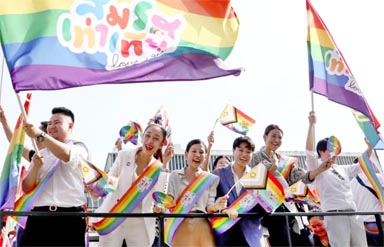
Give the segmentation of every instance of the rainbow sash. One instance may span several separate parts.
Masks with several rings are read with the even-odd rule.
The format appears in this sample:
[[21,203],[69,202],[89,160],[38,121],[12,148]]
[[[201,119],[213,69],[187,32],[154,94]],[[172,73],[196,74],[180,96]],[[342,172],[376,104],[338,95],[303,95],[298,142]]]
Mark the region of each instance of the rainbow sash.
[[[150,164],[143,172],[134,182],[131,186],[120,199],[112,208],[108,213],[130,213],[136,208],[138,204],[142,202],[157,182],[160,174],[162,165],[160,161],[156,160]],[[93,223],[94,228],[98,231],[99,235],[104,235],[108,234],[117,228],[125,219],[124,217],[112,218],[114,217],[107,217],[97,222]]]
[[[59,166],[60,162],[62,161],[58,159],[56,163],[54,165],[46,174],[36,186],[30,191],[22,196],[15,202],[14,211],[31,211],[34,205],[35,200],[40,196],[42,189],[47,183],[50,179]],[[27,220],[27,216],[12,216],[18,223],[22,228],[25,228],[26,220]]]
[[[176,205],[172,211],[172,213],[185,213],[189,212],[205,190],[214,182],[215,176],[207,172],[202,172],[186,187],[176,201]],[[172,244],[173,238],[176,231],[179,226],[184,219],[185,218],[168,218],[165,222],[164,229],[165,241],[170,247]]]

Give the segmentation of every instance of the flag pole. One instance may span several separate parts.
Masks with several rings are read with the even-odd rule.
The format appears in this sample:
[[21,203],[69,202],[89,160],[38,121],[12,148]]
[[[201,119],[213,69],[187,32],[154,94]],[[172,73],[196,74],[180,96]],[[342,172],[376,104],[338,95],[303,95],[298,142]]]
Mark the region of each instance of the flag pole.
[[[28,121],[28,117],[23,106],[20,96],[17,92],[16,94],[20,108],[24,119],[24,122],[27,122]],[[40,155],[39,148],[38,150],[36,142],[34,138],[31,138],[31,141],[36,153],[39,155]]]
[[[311,111],[314,112],[314,94],[312,88],[311,91]],[[315,147],[315,126],[313,126],[312,129],[312,137],[313,147]]]

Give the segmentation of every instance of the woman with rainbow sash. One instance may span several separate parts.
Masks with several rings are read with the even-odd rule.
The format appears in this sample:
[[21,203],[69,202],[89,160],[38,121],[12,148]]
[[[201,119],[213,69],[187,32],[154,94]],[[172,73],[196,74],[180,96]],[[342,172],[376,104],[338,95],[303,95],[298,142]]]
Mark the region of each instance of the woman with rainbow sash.
[[[162,158],[161,147],[166,144],[166,140],[167,132],[159,119],[151,119],[143,134],[142,142],[141,146],[132,150],[123,150],[119,152],[115,161],[108,174],[119,177],[118,185],[115,192],[107,195],[103,203],[96,211],[99,213],[153,213],[153,204],[152,193],[163,188],[166,182],[167,174],[162,171],[170,159],[172,154],[172,145],[169,145],[164,154],[164,160],[163,164],[154,157]],[[151,246],[155,237],[155,218],[128,218],[120,217],[118,218],[107,217],[103,218],[91,218],[90,221],[99,234],[99,246],[122,246],[124,239],[127,246]]]
[[[251,165],[253,167],[261,163],[267,167],[279,181],[285,189],[292,185],[300,180],[306,184],[311,183],[314,179],[314,175],[297,166],[297,158],[282,155],[277,152],[278,148],[282,145],[283,131],[277,124],[270,124],[265,129],[263,137],[265,145],[261,150],[255,153]],[[310,244],[307,232],[305,232],[304,224],[300,217],[291,217],[289,220],[290,226],[287,226],[285,216],[267,216],[262,219],[262,224],[264,229],[268,229],[269,238],[268,239],[271,246],[290,246],[288,232],[290,232],[292,244],[294,246],[309,246]],[[292,202],[285,202],[274,211],[279,212],[298,212],[297,206]]]
[[[207,148],[203,141],[199,139],[193,139],[187,145],[185,154],[188,166],[182,169],[172,171],[170,175],[168,189],[168,195],[176,199],[176,205],[172,210],[173,213],[213,213],[219,210],[227,208],[227,196],[219,197],[215,202],[216,193],[216,189],[219,182],[219,178],[211,173],[203,171],[200,166],[206,158]],[[196,217],[194,218],[168,218],[165,223],[165,242],[172,247],[183,246],[215,246],[214,236],[209,221],[205,218]],[[237,214],[232,214],[224,210],[230,217],[237,217]]]

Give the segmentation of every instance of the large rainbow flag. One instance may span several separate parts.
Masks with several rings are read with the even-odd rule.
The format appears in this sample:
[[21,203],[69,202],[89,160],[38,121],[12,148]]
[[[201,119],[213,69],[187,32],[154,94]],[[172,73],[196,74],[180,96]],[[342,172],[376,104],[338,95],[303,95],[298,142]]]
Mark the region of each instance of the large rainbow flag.
[[[23,121],[23,117],[21,113],[18,118],[12,138],[9,146],[7,155],[4,164],[0,178],[0,209],[13,209],[16,198],[18,187],[20,166],[21,162],[24,145],[25,133],[24,129],[22,127]],[[27,115],[29,111],[31,97],[32,93],[29,93],[25,102],[24,108]]]
[[384,142],[378,130],[380,124],[374,115],[370,108],[345,60],[324,23],[316,11],[311,4],[309,0],[306,0],[307,15],[308,21],[308,33],[307,42],[309,66],[309,72],[310,88],[312,92],[325,96],[330,100],[351,108],[354,116],[360,127],[369,141],[372,147],[376,149],[384,149]]
[[15,92],[27,90],[53,90],[99,84],[108,84],[165,81],[200,80],[240,74],[241,69],[226,69],[223,62],[230,54],[238,37],[239,21],[228,0],[146,0],[140,1],[120,0],[0,0],[0,40],[9,70]]

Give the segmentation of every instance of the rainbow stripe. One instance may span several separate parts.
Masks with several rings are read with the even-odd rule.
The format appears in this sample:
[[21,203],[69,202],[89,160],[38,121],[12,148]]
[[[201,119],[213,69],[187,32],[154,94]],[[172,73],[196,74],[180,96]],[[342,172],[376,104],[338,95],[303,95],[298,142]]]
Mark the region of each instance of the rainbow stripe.
[[[172,209],[172,213],[188,213],[192,208],[195,203],[200,197],[205,190],[213,183],[217,176],[211,174],[207,172],[201,172],[184,190],[178,198],[176,202],[176,206]],[[170,247],[172,244],[173,238],[176,231],[178,227],[184,219],[182,218],[168,218],[165,223],[164,228],[164,240]]]
[[379,235],[379,231],[376,224],[365,224],[365,230],[367,234],[377,236]]
[[285,195],[284,188],[280,181],[271,173],[268,173],[268,180],[267,185],[265,190],[254,190],[253,193],[254,195],[257,199],[259,203],[267,212],[271,212],[277,209],[285,200]]
[[[25,132],[22,126],[23,122],[23,118],[22,114],[20,114],[17,121],[12,139],[11,139],[7,154],[2,170],[0,180],[0,209],[13,209],[16,198],[18,188],[19,178],[19,172],[24,144],[25,136]],[[29,112],[30,102],[32,94],[29,93],[26,100],[24,104],[24,108],[27,116]]]
[[[384,149],[384,143],[380,135],[377,130],[380,125],[370,108],[348,66],[340,51],[337,47],[331,35],[326,26],[316,11],[311,4],[309,0],[306,0],[308,27],[308,34],[307,41],[309,68],[310,89],[315,93],[325,96],[330,100],[348,107],[358,112],[353,114],[365,135],[368,139],[372,146],[376,148]],[[361,115],[370,121],[366,123],[362,122]]]
[[[33,208],[35,200],[38,198],[43,188],[48,182],[61,163],[61,160],[58,159],[56,163],[54,165],[41,180],[32,190],[25,194],[15,202],[14,211],[29,211]],[[27,216],[12,216],[18,223],[21,227],[25,228],[26,220],[27,220]]]
[[384,210],[384,192],[380,182],[376,175],[373,163],[370,160],[367,152],[366,150],[358,159],[358,161],[362,169],[369,181],[377,195],[383,210]]
[[[139,203],[141,203],[155,185],[157,183],[161,170],[162,165],[160,161],[156,160],[150,164],[143,172],[134,182],[131,186],[120,199],[112,208],[109,212],[112,213],[129,213],[133,211]],[[99,235],[104,235],[108,234],[118,227],[126,219],[123,217],[114,218],[112,217],[107,217],[97,222],[93,223],[94,228],[98,231]]]
[[[248,190],[241,195],[227,208],[236,210],[239,213],[246,213],[250,211],[253,207],[257,205],[258,201],[256,197],[252,194],[254,190]],[[228,230],[229,229],[241,219],[240,217],[235,218],[221,217],[215,217],[210,219],[210,224],[211,222],[212,227],[217,234],[221,234]]]
[[254,124],[256,121],[246,114],[235,107],[229,104],[228,103],[224,110],[221,114],[218,120],[222,125],[235,132],[244,135],[248,134],[247,133]]
[[228,57],[233,49],[238,36],[239,21],[228,0],[196,0],[192,1],[176,0],[155,0],[133,1],[129,0],[83,1],[67,0],[63,1],[45,0],[0,0],[0,25],[2,29],[13,31],[0,33],[0,39],[15,91],[34,90],[53,90],[99,84],[108,84],[167,81],[202,80],[224,76],[240,74],[241,69],[224,69],[223,61]]

